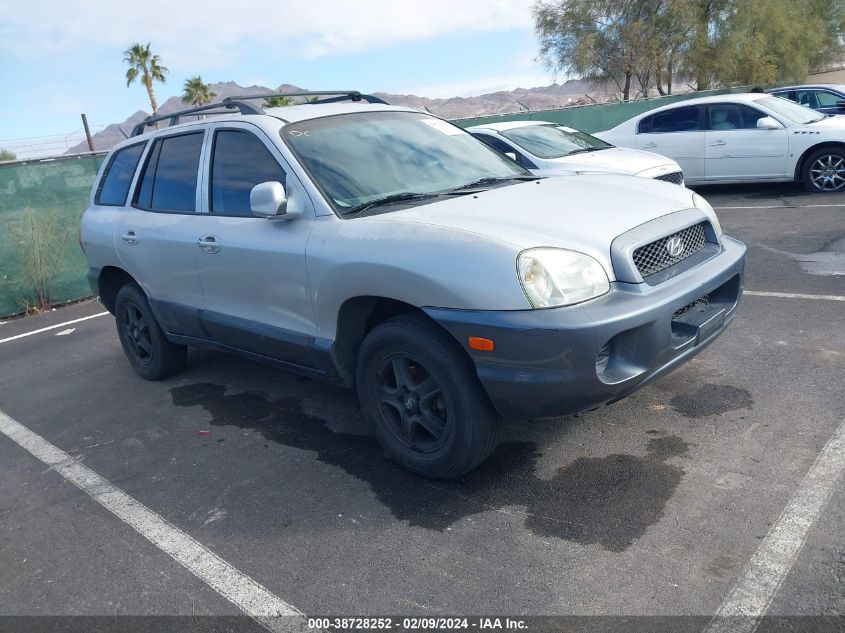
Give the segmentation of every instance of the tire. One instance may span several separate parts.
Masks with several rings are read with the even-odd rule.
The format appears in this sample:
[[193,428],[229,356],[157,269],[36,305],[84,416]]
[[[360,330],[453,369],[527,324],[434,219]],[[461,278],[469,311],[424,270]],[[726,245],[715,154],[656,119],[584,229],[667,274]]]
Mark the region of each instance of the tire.
[[841,192],[845,191],[845,148],[837,146],[823,148],[811,154],[804,163],[802,170],[802,180],[806,189],[811,192],[828,193]]
[[144,292],[135,284],[127,284],[122,287],[117,294],[115,302],[115,316],[118,335],[125,354],[131,365],[140,376],[148,380],[159,380],[177,373],[183,369],[186,361],[187,347],[171,343],[166,337],[154,316]]
[[497,445],[500,421],[480,383],[472,362],[449,334],[420,314],[403,314],[381,323],[367,335],[357,356],[356,383],[361,407],[378,441],[392,459],[407,469],[425,477],[447,479],[459,477],[476,467],[490,455]]

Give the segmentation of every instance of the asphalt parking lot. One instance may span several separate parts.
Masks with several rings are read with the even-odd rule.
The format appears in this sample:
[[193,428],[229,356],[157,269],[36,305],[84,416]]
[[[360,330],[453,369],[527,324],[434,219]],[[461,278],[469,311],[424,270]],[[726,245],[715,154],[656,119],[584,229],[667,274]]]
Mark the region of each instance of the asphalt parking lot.
[[[702,616],[701,625],[763,575],[765,594],[753,596],[768,614],[816,618],[794,620],[795,630],[843,630],[845,610],[845,492],[842,443],[829,444],[845,433],[845,194],[811,195],[794,185],[700,189],[718,212],[726,232],[748,243],[747,296],[731,329],[693,361],[616,405],[577,417],[508,424],[503,443],[488,463],[459,481],[422,480],[389,463],[363,429],[352,393],[219,353],[192,350],[185,373],[157,384],[138,379],[124,358],[110,316],[99,316],[28,334],[104,311],[93,301],[0,325],[0,411],[162,518],[172,529],[228,563],[221,586],[207,583],[177,542],[175,553],[145,535],[128,519],[70,482],[60,467],[49,466],[6,434],[0,434],[0,615],[238,615],[241,592],[259,586],[293,609],[310,615],[549,615]],[[792,540],[794,557],[771,539],[784,528]],[[833,491],[818,504],[795,504],[807,490],[816,501],[821,488]]]

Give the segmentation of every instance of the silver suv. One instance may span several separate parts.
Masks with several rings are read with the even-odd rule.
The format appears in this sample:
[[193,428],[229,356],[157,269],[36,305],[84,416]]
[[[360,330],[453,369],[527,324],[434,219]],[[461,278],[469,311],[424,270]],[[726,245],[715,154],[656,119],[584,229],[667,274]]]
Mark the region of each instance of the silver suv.
[[[95,183],[80,231],[92,288],[116,319],[118,336],[129,361],[141,377],[159,380],[183,369],[188,345],[232,352],[356,389],[366,420],[386,451],[405,468],[429,477],[459,477],[483,461],[495,447],[500,418],[521,419],[574,413],[618,400],[692,357],[722,332],[734,316],[741,295],[745,245],[723,234],[713,209],[697,194],[668,183],[620,175],[575,175],[540,179],[449,122],[412,109],[389,106],[353,92],[306,104],[263,110],[237,99],[173,115],[170,127],[142,134],[145,124],[110,153]],[[223,111],[236,113],[179,123],[179,117]]]

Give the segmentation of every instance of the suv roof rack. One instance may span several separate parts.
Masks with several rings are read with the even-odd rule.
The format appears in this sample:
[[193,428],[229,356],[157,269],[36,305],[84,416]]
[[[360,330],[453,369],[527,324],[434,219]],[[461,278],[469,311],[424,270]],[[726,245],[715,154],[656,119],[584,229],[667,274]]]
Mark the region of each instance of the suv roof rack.
[[[256,106],[236,100],[225,99],[224,102],[219,102],[182,110],[167,114],[159,115],[150,115],[133,127],[131,137],[137,136],[143,133],[145,127],[156,123],[163,120],[169,119],[169,125],[172,126],[178,124],[182,116],[198,116],[201,114],[232,114],[231,110],[237,110],[242,114],[263,114],[263,110]],[[222,110],[214,111],[217,108],[223,108]]]
[[363,101],[374,104],[383,104],[387,105],[387,102],[380,98],[372,95],[364,94],[358,91],[352,90],[335,90],[331,91],[308,91],[288,92],[284,93],[278,92],[273,92],[249,95],[240,95],[228,97],[223,100],[223,103],[228,103],[253,99],[266,99],[276,97],[292,97],[331,96],[332,98],[319,100],[311,103],[318,103],[322,104],[349,100],[354,101]]
[[322,104],[349,100],[354,101],[364,101],[375,104],[388,104],[384,100],[372,95],[363,94],[358,91],[304,91],[283,93],[273,92],[248,95],[240,95],[228,97],[219,102],[160,115],[150,115],[133,127],[131,137],[141,135],[145,128],[158,122],[169,119],[169,127],[178,124],[182,116],[198,116],[202,114],[231,114],[233,109],[239,111],[241,115],[254,114],[265,114],[262,108],[245,102],[254,99],[266,99],[276,97],[294,97],[329,96],[331,97],[314,102]]

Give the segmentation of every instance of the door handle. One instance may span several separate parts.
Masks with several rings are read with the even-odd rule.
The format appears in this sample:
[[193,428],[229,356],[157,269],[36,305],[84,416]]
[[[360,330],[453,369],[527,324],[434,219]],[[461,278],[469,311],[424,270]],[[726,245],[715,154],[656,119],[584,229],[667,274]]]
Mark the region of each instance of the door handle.
[[644,149],[650,149],[655,148],[657,147],[657,143],[653,142],[648,142],[650,143],[643,144],[642,147]]
[[122,240],[129,245],[136,245],[138,242],[135,231],[133,230],[127,230],[121,237]]
[[710,143],[709,145],[712,146],[723,146],[727,144],[726,141],[720,139],[720,140],[715,141]]
[[199,248],[204,252],[212,254],[219,252],[221,248],[217,239],[215,236],[209,236],[204,236],[199,238],[197,243]]

